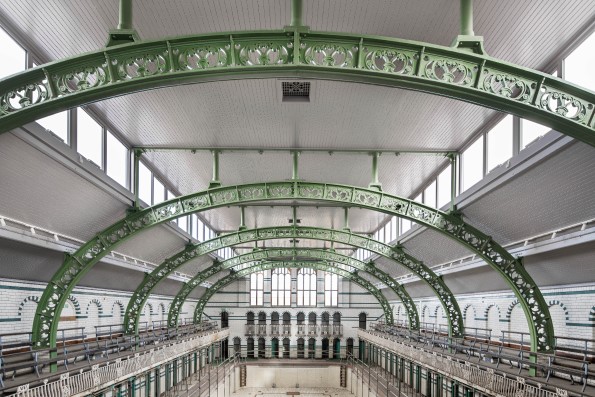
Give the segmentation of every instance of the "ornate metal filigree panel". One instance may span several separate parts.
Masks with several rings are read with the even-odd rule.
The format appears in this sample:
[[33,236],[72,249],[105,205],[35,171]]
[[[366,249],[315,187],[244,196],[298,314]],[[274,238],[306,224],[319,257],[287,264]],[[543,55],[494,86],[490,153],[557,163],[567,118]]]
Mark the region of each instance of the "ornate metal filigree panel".
[[296,73],[305,78],[321,78],[396,86],[455,98],[496,109],[538,122],[595,146],[595,94],[547,74],[513,65],[487,56],[474,54],[459,49],[397,39],[336,33],[263,31],[226,34],[211,34],[121,45],[40,66],[0,81],[0,133],[64,109],[123,94],[164,86],[217,79],[290,77]]
[[364,188],[334,184],[312,183],[301,180],[221,187],[179,197],[129,215],[124,219],[107,228],[68,257],[53,277],[42,296],[35,315],[33,330],[35,347],[55,346],[55,341],[59,315],[68,296],[80,278],[105,255],[134,234],[158,224],[172,220],[181,216],[218,207],[258,201],[277,200],[312,200],[339,203],[351,207],[365,208],[409,219],[417,223],[433,229],[457,241],[480,256],[503,276],[521,303],[527,315],[533,350],[548,351],[553,347],[553,327],[546,302],[536,285],[521,263],[490,238],[466,223],[460,218],[403,198]]
[[[124,329],[126,333],[131,334],[138,332],[138,325],[141,311],[155,286],[176,270],[189,261],[202,255],[235,245],[272,239],[313,239],[341,243],[370,251],[392,260],[410,270],[431,287],[441,302],[447,314],[450,332],[454,336],[461,336],[464,332],[462,315],[454,296],[442,280],[427,266],[418,260],[387,244],[375,240],[371,238],[346,231],[311,227],[287,226],[244,230],[220,236],[197,244],[187,246],[184,250],[167,259],[145,278],[133,294],[127,308],[124,320]],[[411,329],[417,329],[419,325],[416,307],[407,307],[410,319],[409,325]],[[394,280],[386,279],[385,284],[395,285]],[[373,267],[365,270],[375,271]],[[374,276],[379,278],[380,273]]]

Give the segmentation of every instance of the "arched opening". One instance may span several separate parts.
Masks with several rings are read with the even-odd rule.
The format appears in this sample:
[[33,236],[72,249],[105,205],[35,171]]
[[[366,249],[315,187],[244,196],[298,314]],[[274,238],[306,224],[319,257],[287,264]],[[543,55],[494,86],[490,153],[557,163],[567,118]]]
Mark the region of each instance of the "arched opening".
[[290,358],[290,339],[288,338],[284,338],[283,341],[283,358]]
[[258,317],[258,323],[257,334],[260,335],[266,335],[266,313],[262,312],[259,312]]
[[235,337],[233,340],[233,342],[234,354],[239,355],[241,355],[241,340],[239,337]]
[[367,317],[366,313],[363,313],[363,312],[359,314],[359,328],[365,330],[367,326]]
[[285,336],[290,336],[291,334],[291,317],[290,313],[286,312],[284,312],[282,316],[282,334]]
[[221,319],[220,317],[221,324],[221,328],[228,328],[229,326],[229,317],[228,312],[224,311],[222,312],[221,313]]
[[330,316],[328,312],[323,312],[321,318],[321,334],[322,336],[326,336],[330,335]]
[[297,358],[304,358],[304,347],[305,343],[304,342],[304,338],[298,338],[297,343]]
[[271,315],[271,334],[274,335],[278,335],[280,334],[279,317],[279,313],[277,312],[272,312]]
[[316,313],[312,312],[308,314],[308,334],[311,335],[316,335],[316,322],[317,318],[316,317]]
[[305,316],[306,315],[302,312],[298,312],[296,318],[298,331],[297,329],[297,335],[306,335]]
[[227,338],[223,340],[222,339],[220,347],[221,349],[220,354],[220,358],[225,359],[227,359],[229,356],[229,341]]
[[310,338],[308,341],[308,358],[312,358],[311,359],[315,358],[315,340],[314,338]]
[[249,358],[253,358],[255,357],[254,352],[254,338],[251,337],[247,339],[247,357]]
[[322,341],[322,358],[324,359],[328,359],[329,357],[329,339],[327,338],[323,338]]
[[265,339],[263,338],[259,338],[258,341],[258,358],[265,358],[266,347],[265,346]]
[[271,343],[271,357],[275,358],[279,358],[279,342],[278,338],[272,338]]
[[246,326],[245,335],[255,335],[255,317],[254,313],[250,311],[251,312],[247,312],[246,317]]
[[336,359],[341,358],[341,345],[340,340],[339,338],[335,338],[333,341],[333,353],[332,358]]
[[347,341],[347,352],[346,352],[348,356],[353,355],[353,352],[354,342],[353,338],[348,338]]
[[342,336],[341,314],[342,313],[337,312],[336,311],[333,315],[332,335],[335,336]]

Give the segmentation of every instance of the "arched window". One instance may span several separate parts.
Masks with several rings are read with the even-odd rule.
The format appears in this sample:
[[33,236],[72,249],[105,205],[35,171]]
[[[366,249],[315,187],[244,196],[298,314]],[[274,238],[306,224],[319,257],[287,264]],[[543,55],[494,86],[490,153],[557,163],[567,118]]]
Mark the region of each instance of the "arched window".
[[316,306],[316,270],[309,268],[303,268],[298,271],[297,280],[297,306]]
[[274,269],[272,273],[272,277],[271,282],[272,282],[271,293],[271,306],[290,306],[291,302],[291,278],[289,270],[286,268],[281,269]]
[[366,313],[360,313],[359,316],[359,328],[364,330],[366,329],[367,321],[367,317]]
[[250,283],[250,306],[263,306],[264,286],[264,274],[265,273],[261,272],[251,274]]
[[329,273],[325,273],[325,306],[338,306],[338,275]]

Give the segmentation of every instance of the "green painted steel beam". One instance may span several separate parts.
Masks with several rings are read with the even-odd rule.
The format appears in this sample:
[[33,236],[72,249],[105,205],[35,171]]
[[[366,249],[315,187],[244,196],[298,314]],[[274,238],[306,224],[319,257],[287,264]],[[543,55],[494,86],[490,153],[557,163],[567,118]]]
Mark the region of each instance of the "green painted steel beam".
[[336,33],[307,32],[295,27],[292,31],[267,31],[216,33],[118,45],[40,66],[0,80],[0,133],[69,108],[121,95],[161,87],[202,82],[258,78],[292,78],[336,80],[390,86],[421,91],[457,99],[516,115],[547,126],[595,146],[595,93],[550,75],[462,49],[384,37]]
[[284,262],[263,262],[250,267],[239,270],[228,275],[220,279],[209,288],[205,292],[199,300],[195,309],[194,318],[195,323],[200,321],[203,311],[210,298],[222,288],[234,281],[238,280],[250,274],[261,271],[279,268],[307,268],[334,273],[359,285],[366,290],[377,299],[383,311],[387,323],[393,324],[393,313],[389,303],[384,294],[371,283],[355,273],[352,273],[343,269],[337,268],[324,262],[312,262],[286,261]]
[[[442,279],[438,276],[427,266],[401,249],[363,235],[353,233],[348,230],[338,230],[312,227],[294,226],[282,226],[254,229],[243,229],[202,242],[188,245],[181,251],[167,259],[153,270],[140,284],[134,292],[128,304],[124,318],[124,332],[128,334],[138,334],[138,326],[142,310],[152,292],[161,281],[165,280],[168,276],[188,262],[200,256],[225,248],[258,241],[281,239],[317,240],[343,244],[370,251],[390,260],[414,273],[433,290],[442,305],[448,320],[449,330],[453,336],[459,336],[464,334],[463,316],[454,296]],[[410,324],[416,329],[414,323],[410,320]]]
[[419,316],[413,300],[404,288],[385,272],[377,268],[371,263],[367,263],[345,255],[339,254],[331,250],[326,250],[315,248],[281,248],[279,249],[258,249],[246,254],[239,255],[221,262],[216,262],[211,266],[197,274],[182,287],[171,303],[168,315],[168,324],[172,327],[177,326],[180,312],[184,303],[192,291],[202,283],[221,271],[256,262],[271,262],[293,260],[325,262],[329,266],[340,269],[337,264],[368,273],[389,287],[399,298],[406,309],[411,329],[419,330]]
[[408,199],[354,186],[297,181],[282,181],[221,187],[182,196],[130,214],[101,232],[94,238],[82,245],[76,252],[67,256],[63,264],[54,275],[42,295],[35,314],[33,326],[33,340],[35,348],[55,347],[57,330],[60,314],[69,295],[82,276],[104,256],[139,232],[183,216],[216,208],[259,202],[290,200],[339,203],[349,206],[367,209],[407,219],[434,230],[462,244],[483,259],[504,278],[523,307],[531,336],[531,347],[533,351],[550,351],[554,345],[554,330],[548,307],[538,287],[521,263],[491,238],[465,222],[459,217],[424,205]]

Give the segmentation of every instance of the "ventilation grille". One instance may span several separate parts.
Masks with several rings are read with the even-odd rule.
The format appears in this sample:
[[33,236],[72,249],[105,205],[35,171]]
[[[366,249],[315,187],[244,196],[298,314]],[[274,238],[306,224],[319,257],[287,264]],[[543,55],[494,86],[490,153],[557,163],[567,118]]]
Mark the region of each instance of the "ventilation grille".
[[288,82],[282,82],[282,92],[283,96],[282,101],[285,102],[309,102],[310,90],[310,82],[296,81],[292,81]]

